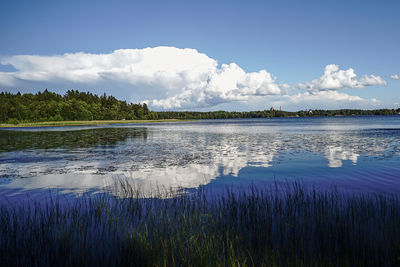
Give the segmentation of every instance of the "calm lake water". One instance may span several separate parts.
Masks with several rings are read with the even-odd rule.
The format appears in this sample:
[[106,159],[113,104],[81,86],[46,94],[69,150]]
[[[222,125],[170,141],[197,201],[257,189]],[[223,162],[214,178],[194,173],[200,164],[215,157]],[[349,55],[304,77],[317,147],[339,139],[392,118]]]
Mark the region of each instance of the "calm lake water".
[[293,118],[226,120],[208,120],[178,123],[115,125],[88,127],[50,127],[0,130],[0,196],[10,199],[23,196],[38,197],[52,189],[65,194],[76,195],[86,191],[101,192],[104,187],[113,184],[114,180],[121,178],[128,179],[144,191],[149,192],[155,188],[166,187],[194,189],[204,186],[213,190],[224,190],[228,186],[263,186],[279,181],[300,180],[304,183],[319,187],[329,187],[333,185],[342,190],[395,193],[400,191],[400,116],[369,116],[365,117]]

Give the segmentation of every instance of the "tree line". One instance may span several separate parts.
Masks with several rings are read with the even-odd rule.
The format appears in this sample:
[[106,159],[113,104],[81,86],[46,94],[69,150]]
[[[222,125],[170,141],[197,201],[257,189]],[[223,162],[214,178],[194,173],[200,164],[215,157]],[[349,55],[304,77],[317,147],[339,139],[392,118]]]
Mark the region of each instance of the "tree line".
[[351,109],[329,110],[303,110],[295,112],[282,111],[271,108],[267,110],[242,112],[213,111],[207,112],[185,111],[164,111],[160,112],[150,111],[146,103],[140,104],[129,103],[104,94],[100,96],[87,92],[80,92],[77,90],[69,90],[63,95],[46,90],[35,94],[29,93],[22,94],[18,92],[15,94],[7,92],[0,92],[0,122],[7,123],[54,121],[100,120],[126,120],[145,119],[149,120],[160,119],[220,119],[243,118],[298,117],[327,116],[394,115],[400,113],[400,109],[385,109],[369,110]]
[[211,112],[202,112],[182,111],[184,112],[173,111],[157,112],[158,118],[161,119],[229,119],[252,118],[261,118],[284,117],[309,117],[332,116],[352,116],[375,115],[391,115],[400,114],[400,109],[388,109],[366,110],[352,109],[330,110],[304,110],[292,112],[277,110],[269,109],[271,110],[240,112],[215,111]]
[[23,94],[19,93],[0,92],[0,121],[9,123],[28,122],[55,121],[99,120],[116,120],[153,119],[157,119],[157,113],[150,111],[145,103],[141,104],[128,103],[125,101],[117,100],[115,97],[104,94],[101,96],[87,92],[80,92],[76,90],[70,90],[62,95],[47,90],[33,94],[29,93]]

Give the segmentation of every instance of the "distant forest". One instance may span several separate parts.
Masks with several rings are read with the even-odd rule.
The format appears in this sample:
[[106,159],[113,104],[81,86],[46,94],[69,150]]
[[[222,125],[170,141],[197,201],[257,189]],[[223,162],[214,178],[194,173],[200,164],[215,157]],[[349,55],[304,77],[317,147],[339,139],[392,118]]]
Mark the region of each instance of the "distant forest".
[[0,93],[0,121],[9,123],[28,122],[55,121],[99,120],[114,120],[157,119],[157,112],[150,112],[146,104],[134,104],[119,100],[112,96],[108,96],[105,94],[101,96],[87,92],[80,92],[76,90],[69,90],[63,96],[47,90],[33,94],[29,93],[23,94],[19,93],[15,94],[4,92]]
[[345,109],[337,110],[312,110],[291,112],[269,109],[271,110],[240,112],[215,111],[211,112],[197,112],[187,111],[179,112],[175,111],[161,112],[157,112],[158,119],[168,119],[172,118],[179,119],[219,119],[242,118],[261,118],[284,117],[309,117],[332,116],[351,116],[374,115],[393,115],[400,114],[400,109],[396,110],[392,109],[366,110]]
[[64,121],[91,120],[129,120],[144,119],[148,120],[161,119],[217,119],[240,118],[295,117],[326,116],[378,115],[394,115],[400,113],[400,109],[358,110],[352,109],[330,110],[303,110],[295,112],[282,111],[271,108],[267,110],[260,111],[238,112],[217,111],[207,112],[181,111],[168,111],[160,112],[150,111],[145,103],[141,104],[134,104],[119,100],[112,96],[108,96],[104,94],[101,96],[87,92],[80,92],[76,90],[68,90],[64,96],[47,90],[34,94],[28,93],[24,94],[18,93],[0,92],[0,122],[16,124],[20,122]]

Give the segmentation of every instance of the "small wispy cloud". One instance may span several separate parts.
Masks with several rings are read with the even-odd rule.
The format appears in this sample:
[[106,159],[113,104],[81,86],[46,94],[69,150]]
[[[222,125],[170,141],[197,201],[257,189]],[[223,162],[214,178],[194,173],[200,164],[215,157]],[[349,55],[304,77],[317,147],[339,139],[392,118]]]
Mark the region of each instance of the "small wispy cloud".
[[391,75],[391,79],[395,80],[399,80],[400,78],[400,76],[397,74],[393,74],[395,75]]
[[300,108],[308,107],[329,109],[342,108],[348,105],[351,105],[351,107],[356,108],[377,107],[380,105],[380,101],[374,98],[368,99],[357,96],[350,95],[345,93],[333,90],[328,90],[324,91],[311,91],[301,92],[290,95],[285,95],[276,100],[272,101],[273,106],[296,106]]

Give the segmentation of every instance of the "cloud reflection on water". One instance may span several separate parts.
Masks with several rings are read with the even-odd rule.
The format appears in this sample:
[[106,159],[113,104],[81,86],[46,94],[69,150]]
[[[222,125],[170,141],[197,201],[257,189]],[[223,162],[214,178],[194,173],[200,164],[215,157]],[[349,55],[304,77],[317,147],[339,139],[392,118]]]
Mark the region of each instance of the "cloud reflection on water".
[[8,142],[5,150],[0,155],[0,177],[16,178],[0,185],[0,191],[9,190],[17,188],[27,190],[57,187],[66,192],[76,192],[94,188],[101,189],[106,184],[112,184],[115,177],[126,177],[145,191],[150,192],[156,187],[176,187],[195,188],[209,183],[216,178],[228,176],[241,178],[241,171],[248,167],[259,167],[259,171],[266,173],[269,168],[279,169],[298,168],[299,173],[318,164],[303,166],[294,165],[293,161],[306,160],[303,156],[307,153],[326,158],[327,162],[326,168],[343,168],[343,161],[350,161],[356,166],[360,157],[399,157],[400,139],[398,134],[384,135],[378,132],[348,131],[348,124],[346,131],[326,130],[322,124],[320,131],[307,131],[307,127],[301,128],[299,124],[293,125],[296,130],[279,131],[275,128],[264,124],[222,124],[192,123],[194,124],[148,126],[144,127],[104,128],[67,132],[46,132],[42,133],[32,132],[0,132],[0,135],[8,135]]

